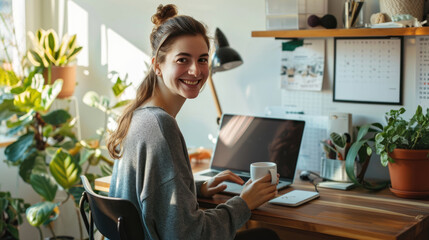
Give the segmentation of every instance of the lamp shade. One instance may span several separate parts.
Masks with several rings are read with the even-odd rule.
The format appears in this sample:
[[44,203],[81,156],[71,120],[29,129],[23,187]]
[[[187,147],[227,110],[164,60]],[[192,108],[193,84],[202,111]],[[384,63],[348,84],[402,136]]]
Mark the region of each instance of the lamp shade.
[[228,42],[225,36],[218,27],[216,28],[215,37],[215,46],[216,50],[212,58],[212,73],[229,70],[239,66],[243,63],[243,61],[239,54],[235,50],[230,47]]

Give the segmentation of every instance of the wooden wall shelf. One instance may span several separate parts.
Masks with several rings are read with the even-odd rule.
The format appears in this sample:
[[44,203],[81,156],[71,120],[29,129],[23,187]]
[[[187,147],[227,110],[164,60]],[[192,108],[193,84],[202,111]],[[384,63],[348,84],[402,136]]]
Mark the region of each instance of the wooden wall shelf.
[[286,38],[317,38],[340,37],[365,37],[396,36],[412,36],[429,35],[429,27],[414,27],[410,28],[386,28],[374,29],[368,28],[346,29],[317,29],[295,30],[287,30],[265,31],[252,31],[252,37],[263,37]]

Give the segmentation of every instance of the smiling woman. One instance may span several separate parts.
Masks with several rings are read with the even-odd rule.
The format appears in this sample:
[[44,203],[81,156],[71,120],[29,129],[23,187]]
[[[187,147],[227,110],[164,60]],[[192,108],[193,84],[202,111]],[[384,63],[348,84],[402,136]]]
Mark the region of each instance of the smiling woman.
[[[208,47],[204,39],[200,34],[196,36],[185,36],[175,39],[174,43],[171,44],[169,53],[166,56],[165,62],[156,64],[155,69],[156,75],[159,76],[157,83],[159,87],[160,94],[154,96],[148,104],[155,105],[158,103],[162,105],[163,98],[177,98],[177,103],[184,103],[185,99],[190,99],[195,98],[199,95],[200,91],[207,79],[209,70],[208,67]],[[164,95],[172,95],[170,96],[162,96]]]
[[[240,196],[234,197],[213,209],[202,210],[198,208],[197,194],[202,197],[210,197],[226,189],[226,185],[221,182],[228,180],[244,185],[243,180],[229,170],[222,172],[206,182],[194,182],[186,145],[175,118],[185,101],[197,97],[205,83],[209,74],[208,62],[209,54],[209,42],[204,25],[189,16],[178,15],[175,5],[160,6],[152,19],[155,26],[150,37],[152,46],[152,65],[147,76],[138,89],[136,98],[128,107],[120,118],[118,127],[109,137],[108,148],[112,157],[120,160],[115,163],[109,191],[110,196],[127,199],[134,203],[141,214],[144,226],[145,238],[152,239],[234,239],[237,230],[243,226],[250,217],[250,211],[256,208],[274,197],[277,192],[275,184],[271,185],[271,177],[268,175],[258,180],[247,182]],[[274,232],[264,229],[242,236],[241,239],[252,239],[260,234],[278,239]],[[240,239],[238,234],[236,239]]]

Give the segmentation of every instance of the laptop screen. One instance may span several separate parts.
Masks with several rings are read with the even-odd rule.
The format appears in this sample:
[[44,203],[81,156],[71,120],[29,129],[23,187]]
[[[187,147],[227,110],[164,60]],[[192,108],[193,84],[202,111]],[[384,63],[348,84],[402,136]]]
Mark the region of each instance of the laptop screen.
[[267,161],[276,163],[278,172],[281,178],[293,180],[298,159],[305,122],[303,121],[260,117],[236,115],[224,114],[220,126],[219,134],[213,155],[211,164],[211,168],[218,169],[228,169],[238,171],[250,172],[250,164],[254,162],[263,162]]

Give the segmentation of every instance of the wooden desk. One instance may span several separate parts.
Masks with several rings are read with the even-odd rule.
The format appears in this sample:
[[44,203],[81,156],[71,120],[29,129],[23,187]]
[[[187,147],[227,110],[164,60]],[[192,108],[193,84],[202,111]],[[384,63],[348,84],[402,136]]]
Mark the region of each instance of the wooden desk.
[[[412,200],[395,197],[388,189],[374,193],[361,189],[356,189],[347,191],[319,188],[320,198],[295,208],[266,204],[257,209],[252,211],[252,216],[246,227],[253,227],[260,226],[272,228],[282,237],[289,239],[425,239],[429,239],[429,200]],[[217,193],[212,199],[198,199],[201,208],[211,208],[228,200],[231,196]],[[313,185],[296,179],[294,184],[280,192],[281,195],[294,189],[314,190]],[[96,180],[95,188],[100,190],[107,189],[111,179],[104,178],[104,182],[100,179]]]

